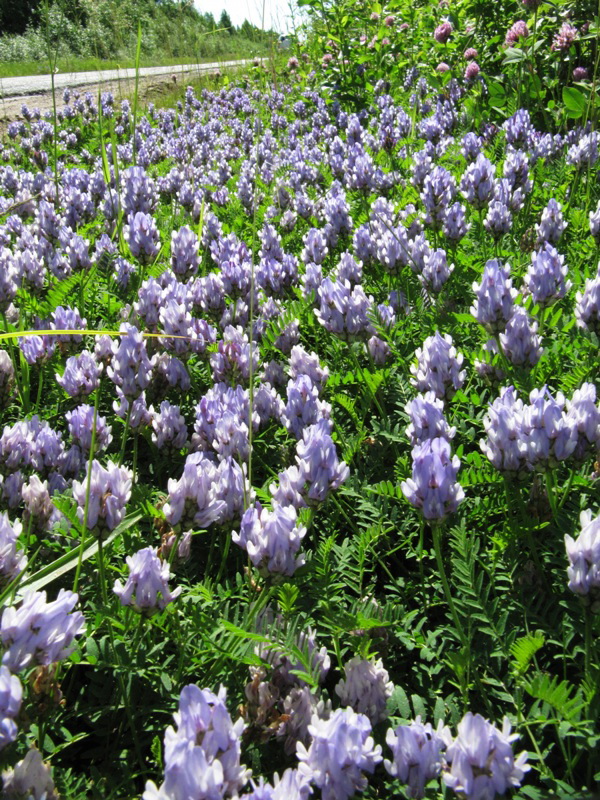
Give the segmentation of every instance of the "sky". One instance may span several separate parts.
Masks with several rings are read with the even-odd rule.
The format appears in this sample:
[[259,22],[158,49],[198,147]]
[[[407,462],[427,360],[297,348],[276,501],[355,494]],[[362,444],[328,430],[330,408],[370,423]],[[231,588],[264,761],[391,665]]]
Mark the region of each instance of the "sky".
[[[194,0],[196,8],[203,13],[211,12],[218,23],[222,10],[226,9],[234,26],[239,27],[245,19],[258,27],[262,27],[263,5],[263,0]],[[281,33],[285,33],[293,29],[289,3],[285,0],[264,0],[264,28],[276,30]]]

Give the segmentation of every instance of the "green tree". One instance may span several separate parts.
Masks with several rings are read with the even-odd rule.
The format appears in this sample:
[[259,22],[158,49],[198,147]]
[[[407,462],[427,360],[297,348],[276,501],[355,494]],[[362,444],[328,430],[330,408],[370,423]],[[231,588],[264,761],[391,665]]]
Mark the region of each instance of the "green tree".
[[229,15],[225,9],[223,9],[219,21],[218,27],[226,29],[230,35],[234,34],[235,30],[233,26]]

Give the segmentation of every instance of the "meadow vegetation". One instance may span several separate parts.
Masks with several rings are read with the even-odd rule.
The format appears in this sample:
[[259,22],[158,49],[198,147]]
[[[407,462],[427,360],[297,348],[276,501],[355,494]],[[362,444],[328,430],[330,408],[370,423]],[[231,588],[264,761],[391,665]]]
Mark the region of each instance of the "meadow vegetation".
[[[0,144],[0,736],[3,798],[143,798],[147,800],[414,798],[471,800],[593,798],[599,790],[600,626],[600,211],[598,103],[600,8],[587,0],[546,2],[300,0],[308,19],[292,50],[240,74],[189,87],[160,106],[67,89],[47,115],[27,107]],[[141,29],[120,30],[123,46],[140,61],[153,26],[145,17]]]

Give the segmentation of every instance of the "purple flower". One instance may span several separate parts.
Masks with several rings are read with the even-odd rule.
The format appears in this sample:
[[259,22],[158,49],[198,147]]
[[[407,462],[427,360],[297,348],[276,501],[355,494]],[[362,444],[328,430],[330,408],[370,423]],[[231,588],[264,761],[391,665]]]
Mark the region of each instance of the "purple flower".
[[425,519],[440,520],[455,511],[464,499],[464,493],[456,478],[461,463],[457,456],[452,457],[450,443],[444,438],[428,439],[412,449],[412,478],[401,483],[402,491],[411,504],[421,510]]
[[421,723],[421,717],[417,716],[414,722],[398,726],[395,730],[389,728],[386,737],[386,742],[393,752],[393,760],[384,760],[384,765],[388,773],[407,786],[406,791],[410,798],[423,798],[425,794],[425,786],[433,779],[440,775],[444,762],[443,753],[448,742],[449,730],[440,722],[435,731],[429,723]]
[[196,408],[196,418],[192,443],[195,448],[202,450],[215,450],[221,458],[234,455],[246,461],[249,453],[249,422],[257,429],[260,421],[255,409],[250,420],[248,391],[239,386],[233,389],[224,383],[218,383],[203,396]]
[[152,408],[152,440],[156,445],[160,449],[167,447],[174,450],[179,450],[186,445],[188,432],[183,416],[181,415],[179,406],[173,405],[167,401],[163,401],[160,406],[160,410],[157,414]]
[[524,430],[524,405],[522,400],[518,398],[514,387],[510,386],[502,389],[500,395],[488,408],[488,412],[483,421],[487,439],[480,440],[480,446],[485,455],[498,470],[515,475],[523,471],[526,464],[527,452]]
[[436,230],[440,229],[444,220],[447,209],[453,201],[456,193],[456,184],[453,176],[443,167],[435,166],[425,178],[420,196],[426,210],[425,222]]
[[456,432],[456,428],[449,426],[443,412],[444,404],[442,400],[437,398],[434,392],[430,391],[422,395],[418,395],[404,407],[411,421],[405,432],[414,446],[426,440],[441,437],[451,440]]
[[103,365],[97,361],[95,355],[88,350],[84,350],[77,356],[68,357],[63,375],[55,374],[56,381],[72,398],[81,399],[89,395],[99,386]]
[[[124,520],[126,504],[130,500],[132,484],[132,472],[109,461],[105,468],[95,458],[91,466],[91,471],[87,520],[87,527],[90,531],[95,529],[112,531]],[[88,479],[86,475],[81,482],[73,481],[73,496],[78,505],[77,514],[80,521],[84,522]]]
[[592,603],[592,610],[597,614],[600,597],[600,516],[592,519],[592,513],[589,509],[581,512],[580,517],[581,530],[576,540],[569,535],[565,535],[565,543],[569,564],[567,571],[569,582],[569,589]]
[[544,469],[568,458],[575,450],[578,440],[578,432],[573,419],[564,414],[565,398],[559,391],[555,399],[544,385],[541,389],[533,389],[529,396],[530,403],[523,409],[523,431],[527,449],[527,458],[530,469],[539,468]]
[[574,68],[572,73],[573,79],[576,82],[588,80],[588,72],[587,68],[580,66]]
[[193,453],[187,457],[182,476],[179,480],[168,479],[168,499],[163,509],[167,522],[173,526],[180,525],[182,529],[197,528],[206,528],[214,522],[220,521],[227,505],[219,496],[219,477],[218,468],[211,458],[202,453]]
[[600,405],[596,405],[596,389],[593,383],[584,383],[573,394],[571,400],[567,400],[567,422],[577,430],[578,437],[576,447],[573,453],[573,459],[578,463],[583,463],[591,453],[600,452]]
[[[301,440],[297,443],[296,452],[297,473],[294,477],[297,482],[299,492],[309,504],[315,504],[324,501],[329,493],[338,488],[347,478],[350,470],[344,462],[339,462],[334,444],[330,434],[330,422],[323,420],[304,429]],[[276,489],[271,485],[270,490],[272,495],[277,499]]]
[[577,292],[576,297],[575,315],[578,326],[585,329],[596,333],[600,337],[600,268],[595,278],[586,280],[585,287],[583,292]]
[[410,370],[413,376],[410,383],[421,392],[433,391],[438,398],[443,399],[450,397],[463,385],[466,371],[460,369],[463,362],[463,356],[456,351],[451,337],[447,334],[443,336],[437,331],[434,336],[428,337],[425,341],[422,348],[418,348],[415,353],[417,364],[412,364]]
[[79,599],[77,594],[61,588],[55,601],[46,603],[46,592],[26,592],[19,607],[9,606],[5,608],[0,625],[0,639],[5,649],[2,661],[14,674],[34,663],[45,666],[68,657],[75,648],[74,639],[84,630],[84,618],[81,612],[73,610]]
[[331,407],[328,403],[319,400],[319,388],[313,384],[308,375],[299,375],[296,379],[288,381],[287,394],[288,401],[282,415],[282,421],[287,429],[298,439],[302,436],[304,428],[322,419],[330,419]]
[[274,504],[273,512],[265,508],[257,501],[254,506],[247,509],[242,518],[239,534],[234,531],[232,535],[233,541],[247,551],[252,562],[262,573],[271,574],[293,575],[296,570],[304,564],[304,556],[297,555],[303,538],[306,533],[306,528],[297,526],[297,513],[294,506]]
[[528,755],[524,750],[515,760],[511,744],[519,735],[510,734],[511,726],[506,717],[501,731],[478,714],[474,715],[469,711],[458,725],[458,735],[447,748],[446,757],[450,767],[443,775],[445,784],[466,800],[494,800],[495,796],[505,794],[508,789],[520,786],[525,772],[531,768],[526,763]]
[[318,294],[320,301],[320,307],[314,310],[315,315],[326,330],[348,340],[363,338],[367,335],[373,335],[375,331],[368,317],[368,313],[372,307],[374,299],[370,296],[366,296],[361,286],[355,286],[352,290],[349,282],[332,281],[327,277],[318,289]]
[[568,270],[563,258],[552,245],[546,243],[543,248],[533,253],[531,257],[531,264],[525,276],[523,290],[525,294],[531,294],[535,304],[543,308],[551,305],[565,296],[566,292],[571,288],[571,281],[565,281]]
[[124,587],[120,580],[116,581],[113,588],[114,593],[118,596],[123,606],[132,605],[134,609],[146,616],[150,616],[160,609],[161,611],[181,593],[181,587],[177,588],[174,592],[170,592],[168,587],[169,571],[169,563],[158,558],[156,548],[148,547],[125,559],[130,572]]
[[367,786],[367,780],[363,772],[373,773],[376,765],[382,760],[380,745],[375,746],[371,735],[371,724],[366,716],[354,713],[351,709],[338,709],[325,721],[314,714],[309,730],[312,740],[308,750],[300,741],[297,746],[297,754],[299,762],[299,773],[308,777],[321,791],[322,800],[347,800],[357,791],[364,791]]
[[540,224],[536,225],[537,245],[540,246],[546,242],[552,245],[556,245],[560,239],[567,225],[562,214],[562,206],[555,199],[551,199],[543,210]]
[[15,382],[15,377],[14,368],[10,356],[5,349],[0,352],[0,409],[6,408],[10,403],[14,394]]
[[153,782],[147,781],[142,800],[159,800],[167,798],[209,798],[216,800],[226,797],[237,796],[239,791],[247,781],[250,773],[240,762],[241,747],[240,738],[244,728],[244,721],[240,718],[233,724],[225,703],[226,691],[222,686],[217,695],[207,689],[200,690],[195,684],[184,686],[180,696],[179,709],[174,715],[176,727],[170,727],[165,731],[164,748],[164,782],[158,789]]
[[453,31],[453,26],[449,21],[445,21],[435,28],[434,37],[437,42],[445,45],[450,38]]
[[134,214],[130,214],[128,218],[128,223],[124,228],[124,235],[128,243],[133,256],[143,261],[149,261],[155,258],[158,254],[160,250],[160,236],[153,217],[149,214],[144,213],[140,211]]
[[506,32],[505,43],[506,46],[513,46],[517,44],[520,38],[527,38],[529,35],[529,30],[524,20],[519,20]]
[[487,214],[484,220],[484,227],[495,239],[499,239],[509,231],[512,225],[513,218],[509,208],[502,202],[494,200],[490,203]]
[[476,295],[475,303],[470,310],[475,319],[492,334],[504,329],[507,322],[513,314],[514,302],[517,292],[512,286],[509,264],[502,265],[499,261],[494,259],[486,262],[480,285],[474,281],[472,288]]
[[476,61],[473,60],[468,63],[465,70],[464,77],[466,81],[472,81],[478,76],[480,72],[480,68]]
[[599,201],[595,211],[589,211],[589,224],[590,232],[598,245],[600,242],[600,201]]
[[[281,778],[275,773],[273,787],[269,783],[265,783],[262,777],[257,785],[252,779],[251,781],[253,788],[252,792],[239,796],[248,800],[308,800],[309,796],[312,792],[310,785],[310,780],[305,776],[300,774],[297,769],[287,768]],[[289,722],[280,726],[278,731],[288,727],[290,723]]]
[[550,49],[554,51],[561,51],[568,50],[573,43],[578,39],[578,30],[568,22],[564,21],[559,31],[555,35]]
[[329,369],[325,366],[321,366],[318,355],[314,352],[310,353],[304,349],[301,345],[296,345],[291,349],[289,364],[291,378],[295,379],[300,375],[307,375],[318,389],[320,393],[323,389],[329,377]]
[[[86,455],[90,453],[94,418],[94,406],[83,404],[65,414],[70,436],[72,440]],[[112,440],[111,426],[107,424],[106,418],[98,414],[96,420],[95,454],[101,452],[107,448]]]
[[149,384],[151,372],[151,364],[147,354],[146,344],[140,331],[134,326],[123,322],[120,327],[121,336],[118,341],[113,342],[112,348],[113,356],[110,364],[107,369],[108,376],[122,392],[127,399],[136,399]]
[[453,242],[458,242],[466,235],[471,226],[466,219],[466,211],[464,206],[458,202],[454,202],[447,210],[444,221],[443,228],[444,235]]
[[[0,668],[0,750],[1,750],[16,739],[18,730],[14,719],[18,714],[21,706],[22,696],[22,687],[19,678],[11,674],[10,670],[4,664]],[[3,788],[6,789],[5,780],[5,776],[3,776]]]
[[533,321],[524,308],[520,306],[515,306],[512,315],[506,325],[504,332],[499,335],[500,345],[505,356],[511,363],[517,366],[531,367],[538,363],[542,353],[541,338],[537,333],[538,329],[538,323]]
[[439,293],[445,285],[454,269],[454,264],[447,265],[446,251],[440,248],[435,250],[430,250],[425,256],[423,270],[419,275],[419,279],[425,289],[431,293]]
[[55,787],[52,775],[52,769],[49,764],[44,762],[40,751],[32,747],[27,753],[25,757],[16,763],[15,767],[3,772],[3,793],[7,799],[27,797],[33,800],[59,800],[59,796],[55,791]]
[[495,183],[495,168],[491,161],[484,155],[480,153],[475,161],[467,166],[467,168],[461,179],[460,186],[461,192],[466,201],[476,209],[481,209],[488,205],[493,196]]
[[27,565],[27,557],[22,550],[17,550],[17,541],[22,532],[22,524],[18,521],[11,523],[8,517],[5,513],[0,513],[0,587],[3,587],[22,573]]
[[223,330],[223,338],[218,344],[218,350],[210,356],[210,363],[212,371],[212,376],[215,383],[229,381],[236,384],[248,382],[250,375],[250,366],[252,358],[252,371],[254,375],[258,369],[259,357],[259,349],[255,341],[250,342],[242,327],[229,325]]
[[373,726],[387,717],[386,703],[391,695],[394,687],[381,660],[364,659],[359,656],[356,656],[344,665],[345,679],[340,680],[334,688],[343,706],[351,706],[357,713],[366,715]]
[[180,281],[187,280],[197,273],[200,261],[199,258],[199,240],[195,233],[187,226],[183,226],[177,231],[173,231],[171,237],[171,268]]

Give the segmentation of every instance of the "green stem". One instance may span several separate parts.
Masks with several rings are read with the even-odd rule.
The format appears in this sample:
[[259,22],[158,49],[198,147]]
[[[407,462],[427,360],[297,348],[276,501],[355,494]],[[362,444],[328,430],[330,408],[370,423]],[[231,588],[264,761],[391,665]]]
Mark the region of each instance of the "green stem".
[[119,467],[122,466],[125,454],[126,443],[128,434],[129,433],[130,423],[133,407],[133,400],[129,398],[128,403],[128,407],[126,419],[123,434],[118,464]]
[[464,647],[468,647],[468,641],[457,613],[451,593],[445,569],[441,547],[441,536],[442,528],[441,524],[433,522],[432,526],[434,549],[439,573],[447,602],[450,609],[456,630],[459,636]]
[[102,378],[100,384],[96,391],[94,407],[91,442],[88,463],[86,486],[86,491],[83,522],[81,533],[81,540],[79,549],[78,560],[75,573],[73,587],[73,592],[77,592],[80,576],[84,549],[88,541],[86,536],[89,507],[92,467],[95,449],[97,428],[97,421],[99,402],[102,386]]

